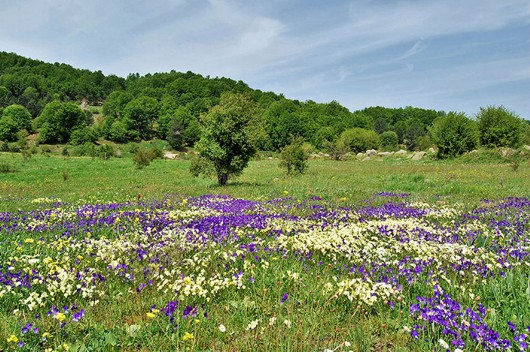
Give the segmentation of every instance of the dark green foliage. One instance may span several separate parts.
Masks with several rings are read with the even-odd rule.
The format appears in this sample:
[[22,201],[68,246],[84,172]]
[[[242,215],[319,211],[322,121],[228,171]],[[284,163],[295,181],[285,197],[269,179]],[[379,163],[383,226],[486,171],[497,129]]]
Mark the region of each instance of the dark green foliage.
[[471,120],[463,113],[449,112],[446,117],[438,118],[434,123],[431,129],[433,140],[438,149],[437,156],[440,158],[455,157],[472,150],[476,148],[478,144],[478,132],[476,122]]
[[[195,146],[199,157],[192,165],[190,170],[194,176],[210,174],[211,170],[215,170],[218,182],[222,186],[226,184],[230,176],[241,174],[256,150],[254,137],[252,133],[251,125],[256,115],[256,105],[248,96],[237,94],[223,94],[221,98],[219,105],[212,107],[206,115],[202,116],[202,125],[200,139]],[[211,163],[211,167],[205,166]]]
[[152,137],[152,127],[154,122],[158,117],[158,103],[156,99],[145,96],[141,96],[127,103],[124,109],[124,117],[123,121],[128,131],[135,131],[140,138],[146,140]]
[[166,136],[165,136],[171,147],[176,150],[182,150],[187,145],[192,145],[199,139],[200,131],[200,125],[197,119],[190,112],[186,107],[179,107],[174,113],[167,128]]
[[345,131],[341,134],[337,142],[339,149],[347,150],[350,152],[363,152],[370,149],[377,149],[380,144],[380,140],[379,136],[376,132],[372,130],[368,130],[360,128],[353,128]]
[[374,128],[377,133],[380,134],[384,133],[388,128],[388,124],[386,119],[382,117],[378,117],[374,122]]
[[132,94],[126,91],[112,91],[106,99],[103,105],[103,112],[107,117],[111,117],[118,118],[123,115],[124,110],[126,105],[134,98]]
[[285,169],[287,175],[298,174],[302,174],[307,170],[308,164],[309,153],[304,147],[304,142],[303,138],[299,137],[294,139],[292,143],[284,147],[281,152],[280,157],[280,167]]
[[406,145],[408,150],[413,151],[419,149],[419,141],[421,137],[425,136],[426,132],[424,128],[422,123],[418,121],[411,121],[406,130],[404,141]]
[[381,146],[386,150],[391,151],[397,149],[398,145],[398,138],[397,134],[393,131],[384,131],[380,136]]
[[39,141],[46,143],[67,143],[73,130],[85,125],[86,121],[86,115],[78,106],[73,103],[62,103],[57,100],[46,105],[41,115],[35,121],[36,126],[39,130]]
[[517,148],[521,146],[523,140],[524,130],[524,126],[522,120],[514,113],[510,111],[503,106],[489,106],[486,108],[481,108],[477,116],[479,135],[481,145],[488,148],[505,147]]

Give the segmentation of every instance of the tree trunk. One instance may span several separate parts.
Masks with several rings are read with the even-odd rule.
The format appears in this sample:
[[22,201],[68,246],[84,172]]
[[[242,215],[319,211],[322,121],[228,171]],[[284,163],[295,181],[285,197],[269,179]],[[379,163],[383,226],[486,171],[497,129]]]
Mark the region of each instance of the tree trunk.
[[225,186],[228,180],[228,174],[226,173],[218,173],[217,176],[218,180],[218,184],[221,186]]

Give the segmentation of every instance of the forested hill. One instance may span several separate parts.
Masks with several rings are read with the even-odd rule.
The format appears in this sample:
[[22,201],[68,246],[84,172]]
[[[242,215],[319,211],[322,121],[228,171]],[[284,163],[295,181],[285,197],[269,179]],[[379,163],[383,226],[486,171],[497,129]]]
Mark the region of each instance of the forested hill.
[[[175,71],[143,75],[131,74],[126,78],[76,68],[63,63],[48,63],[23,57],[13,53],[0,52],[0,140],[8,142],[17,140],[17,133],[21,130],[38,134],[39,141],[45,143],[89,143],[104,139],[120,142],[154,138],[167,139],[175,149],[191,146],[199,139],[200,116],[218,103],[222,94],[227,92],[247,94],[254,101],[259,119],[259,148],[263,150],[278,150],[290,143],[293,137],[302,137],[319,150],[333,150],[342,134],[351,147],[361,135],[362,143],[352,150],[378,146],[383,142],[406,144],[409,149],[417,149],[420,144],[430,144],[428,131],[434,120],[446,113],[414,107],[397,108],[370,107],[353,113],[335,101],[327,103],[305,102],[287,99],[281,94],[253,89],[243,82],[225,78],[212,78],[189,72],[183,73]],[[102,105],[101,109],[80,109],[81,102],[85,105]],[[92,117],[93,112],[98,112],[98,120]]]

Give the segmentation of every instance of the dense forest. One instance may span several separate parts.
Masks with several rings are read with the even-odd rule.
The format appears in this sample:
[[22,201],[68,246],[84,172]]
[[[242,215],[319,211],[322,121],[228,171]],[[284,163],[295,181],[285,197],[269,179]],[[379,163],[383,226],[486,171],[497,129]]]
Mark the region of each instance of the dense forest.
[[[415,150],[427,148],[434,144],[456,143],[452,140],[444,142],[448,135],[454,135],[457,141],[461,140],[461,134],[465,133],[470,138],[456,151],[447,154],[459,154],[482,144],[486,146],[520,146],[528,136],[528,124],[503,107],[487,107],[478,112],[478,122],[464,115],[413,107],[397,108],[371,107],[352,112],[337,102],[319,103],[310,100],[304,102],[288,99],[281,94],[253,89],[243,82],[225,78],[213,78],[190,72],[172,72],[141,75],[132,73],[126,78],[80,69],[61,63],[48,63],[23,57],[12,53],[0,52],[0,140],[7,142],[17,141],[22,134],[34,134],[38,143],[59,143],[82,144],[108,140],[120,143],[158,138],[167,140],[174,149],[179,150],[193,146],[200,136],[202,116],[219,103],[222,94],[244,94],[254,102],[255,142],[259,150],[278,151],[290,144],[293,139],[301,137],[317,150],[324,151],[339,157],[346,152],[357,152],[372,148],[395,149],[399,147]],[[481,129],[487,120],[479,115],[488,115],[488,110],[494,121],[516,128],[512,135],[493,136],[490,144]],[[504,116],[508,114],[512,122],[508,125]]]

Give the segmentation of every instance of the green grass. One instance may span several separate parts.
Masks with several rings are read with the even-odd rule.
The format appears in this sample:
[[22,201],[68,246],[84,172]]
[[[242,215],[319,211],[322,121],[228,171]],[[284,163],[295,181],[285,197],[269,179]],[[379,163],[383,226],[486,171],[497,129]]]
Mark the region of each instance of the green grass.
[[[333,260],[316,250],[311,261],[300,260],[300,256],[282,253],[258,253],[261,257],[271,263],[265,267],[257,263],[252,274],[256,283],[243,290],[224,290],[211,302],[188,296],[180,300],[181,308],[188,304],[206,304],[210,318],[206,319],[199,314],[196,319],[178,319],[177,328],[160,315],[152,320],[145,315],[154,303],[159,308],[175,298],[172,293],[159,291],[156,285],[136,294],[137,283],[133,286],[108,269],[110,259],[103,254],[116,251],[119,254],[119,238],[134,234],[137,229],[136,215],[124,215],[116,229],[126,223],[127,232],[115,231],[113,227],[90,234],[94,240],[105,237],[117,245],[108,252],[103,252],[101,258],[89,256],[77,246],[67,247],[82,237],[67,238],[59,230],[33,234],[31,231],[17,233],[14,237],[0,235],[3,251],[0,253],[0,265],[12,262],[12,255],[27,261],[37,255],[43,264],[43,258],[50,256],[61,265],[78,270],[77,256],[83,265],[108,274],[101,302],[92,307],[89,299],[79,301],[87,309],[87,317],[78,324],[69,324],[62,330],[57,327],[57,320],[44,316],[39,322],[40,335],[20,335],[21,327],[32,320],[32,313],[21,309],[16,317],[12,311],[21,307],[16,296],[5,296],[0,306],[0,348],[16,348],[14,343],[5,339],[14,334],[26,340],[26,351],[32,346],[53,346],[58,351],[65,341],[73,351],[166,351],[166,350],[256,351],[311,351],[333,349],[337,351],[422,351],[438,348],[439,330],[428,328],[420,340],[413,340],[403,327],[415,324],[409,314],[409,303],[414,302],[417,295],[432,296],[432,287],[422,282],[430,279],[424,273],[420,281],[408,286],[405,283],[394,310],[380,300],[371,307],[352,303],[343,297],[332,299],[324,284],[351,277],[343,268],[351,264],[350,259]],[[31,201],[42,197],[56,197],[70,204],[161,199],[167,195],[176,195],[171,200],[177,209],[186,207],[180,196],[188,197],[206,194],[225,194],[246,199],[271,199],[293,195],[295,201],[320,196],[331,203],[340,205],[364,204],[365,201],[386,202],[390,199],[373,195],[380,192],[409,193],[408,201],[423,201],[438,206],[455,206],[456,202],[470,207],[484,205],[483,200],[510,197],[530,197],[530,166],[527,160],[520,163],[516,171],[507,163],[492,160],[476,162],[465,159],[412,161],[407,159],[389,158],[384,160],[354,161],[310,160],[307,173],[298,177],[286,177],[278,166],[278,159],[253,161],[240,177],[232,179],[226,187],[218,187],[213,179],[191,178],[188,160],[155,160],[147,168],[137,170],[130,156],[105,160],[89,157],[64,157],[38,153],[25,162],[20,154],[0,153],[0,164],[9,165],[10,172],[0,173],[0,212],[47,207]],[[497,276],[488,280],[474,280],[471,273],[466,273],[467,276],[451,273],[447,277],[453,283],[444,287],[450,295],[467,307],[476,308],[479,301],[491,310],[486,321],[505,336],[510,336],[506,322],[511,321],[522,327],[530,324],[530,286],[526,264],[507,270],[506,278]],[[208,259],[203,272],[207,276],[230,264],[231,270],[249,271],[247,266],[252,265],[251,255],[244,259],[225,260],[217,251],[236,251],[238,244],[199,251],[192,248],[170,248],[163,258],[171,258],[182,274],[199,276],[200,265],[186,265],[182,263],[196,256]],[[66,214],[64,221],[82,220],[75,213],[69,213],[67,204],[56,210],[57,218],[50,215],[44,221],[61,223],[61,214]],[[141,278],[144,267],[151,267],[146,260],[130,267]],[[267,241],[271,239],[259,230],[243,230]],[[146,210],[135,203],[125,210],[138,214]],[[135,256],[134,251],[116,255],[125,262]],[[53,333],[48,343],[39,340],[45,330]],[[478,238],[476,247],[490,246],[487,238]],[[256,329],[247,329],[247,325],[258,318],[260,321]],[[289,272],[300,274],[304,278],[298,281],[289,277]],[[195,337],[189,341],[182,340],[188,331]],[[278,303],[285,292],[290,298],[282,304]],[[219,330],[219,324],[226,325],[226,333]],[[303,215],[304,209],[291,208],[294,215],[298,210]],[[269,325],[270,317],[277,320]],[[286,319],[293,325],[288,329]]]
[[226,187],[218,187],[213,179],[194,178],[189,173],[189,160],[156,160],[143,170],[136,169],[130,157],[112,158],[106,161],[96,158],[35,155],[25,162],[19,154],[0,153],[0,163],[7,165],[18,172],[0,173],[0,209],[7,210],[28,207],[27,202],[34,198],[54,196],[69,202],[85,198],[117,201],[139,196],[143,199],[159,199],[168,194],[177,194],[193,196],[209,193],[224,194],[250,199],[269,198],[284,195],[284,191],[293,196],[301,198],[317,195],[327,199],[350,203],[363,200],[378,192],[389,191],[400,193],[409,193],[416,200],[476,203],[483,199],[495,199],[508,196],[528,196],[530,192],[530,166],[528,161],[522,162],[516,172],[508,164],[495,162],[485,163],[462,163],[459,159],[448,161],[417,161],[394,159],[378,160],[365,162],[353,161],[311,160],[306,174],[296,177],[286,177],[278,166],[278,160],[253,161],[241,176],[230,180]]

